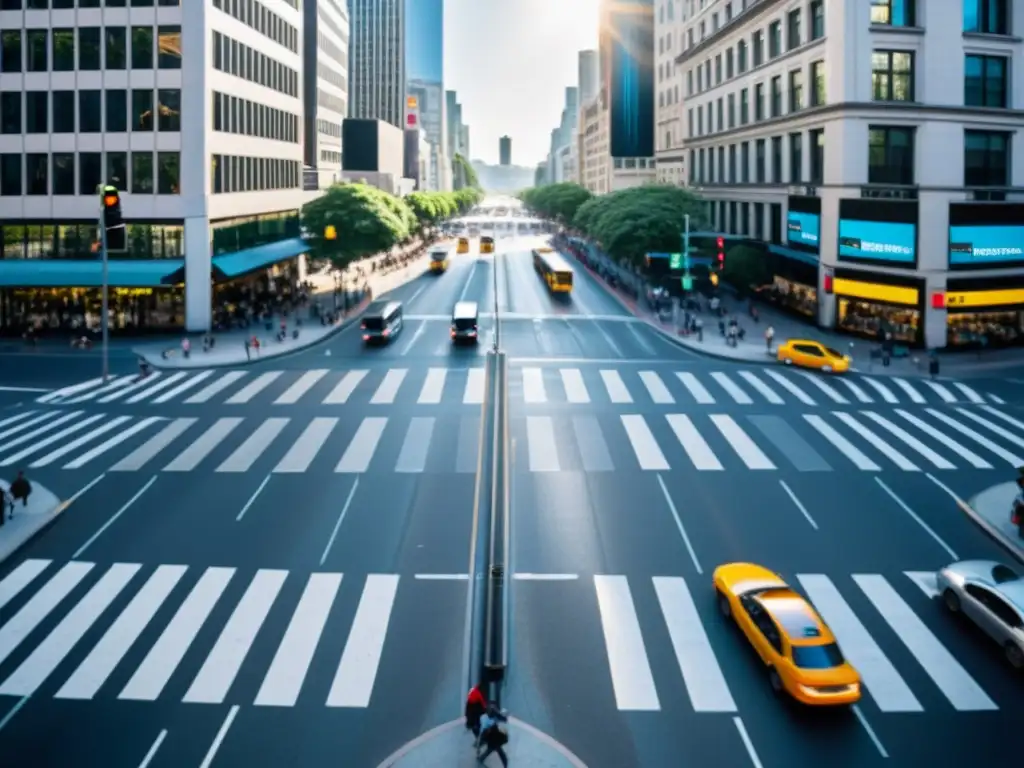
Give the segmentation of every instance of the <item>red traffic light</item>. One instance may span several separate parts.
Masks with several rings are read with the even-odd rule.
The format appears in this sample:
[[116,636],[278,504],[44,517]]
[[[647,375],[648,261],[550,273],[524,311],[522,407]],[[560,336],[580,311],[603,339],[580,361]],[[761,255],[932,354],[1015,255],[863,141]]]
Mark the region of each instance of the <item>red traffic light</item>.
[[119,205],[119,199],[118,195],[109,193],[104,195],[103,202],[104,206],[109,208]]
[[720,262],[724,262],[725,255],[721,252],[720,251],[717,255],[717,260]]
[[724,238],[722,237],[718,237],[716,241],[716,245],[720,252],[724,247]]

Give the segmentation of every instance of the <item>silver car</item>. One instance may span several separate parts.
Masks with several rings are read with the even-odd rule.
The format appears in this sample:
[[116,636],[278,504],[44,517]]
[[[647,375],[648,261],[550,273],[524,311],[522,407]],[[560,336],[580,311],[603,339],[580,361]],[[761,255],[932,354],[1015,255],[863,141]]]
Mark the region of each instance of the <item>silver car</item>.
[[1018,670],[1024,669],[1024,578],[1013,568],[995,561],[969,560],[952,564],[936,572],[937,587],[947,608],[954,613],[962,613],[968,617],[1002,647],[1009,663]]

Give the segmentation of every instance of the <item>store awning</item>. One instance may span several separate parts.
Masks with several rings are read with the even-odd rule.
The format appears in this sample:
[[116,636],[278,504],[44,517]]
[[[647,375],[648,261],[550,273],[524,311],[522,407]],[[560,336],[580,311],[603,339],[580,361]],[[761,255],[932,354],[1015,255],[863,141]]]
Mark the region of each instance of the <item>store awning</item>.
[[772,253],[784,257],[816,266],[820,263],[820,258],[814,254],[778,245],[770,245],[768,250]]
[[296,257],[311,250],[309,245],[303,238],[293,238],[236,252],[217,256],[213,258],[214,277],[221,280],[234,278],[255,270]]
[[[103,270],[102,260],[0,259],[0,287],[77,287],[86,288],[102,286]],[[123,260],[111,258],[108,263],[108,285],[112,287],[132,288],[165,286],[183,282],[184,270],[184,259]]]

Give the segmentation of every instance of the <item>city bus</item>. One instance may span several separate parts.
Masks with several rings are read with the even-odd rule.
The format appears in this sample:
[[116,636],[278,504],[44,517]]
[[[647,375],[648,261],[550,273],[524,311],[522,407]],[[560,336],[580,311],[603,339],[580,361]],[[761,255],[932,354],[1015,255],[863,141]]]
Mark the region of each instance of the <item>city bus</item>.
[[469,253],[470,247],[470,243],[469,238],[465,237],[459,237],[457,244],[457,254],[465,254]]
[[571,266],[561,255],[550,248],[533,249],[533,260],[535,269],[544,279],[550,291],[557,293],[570,293],[573,286],[573,270]]
[[449,263],[448,252],[448,248],[435,248],[430,253],[430,272],[437,274],[443,273],[447,270]]
[[490,236],[481,236],[480,241],[479,250],[480,254],[488,254],[494,252],[494,238]]

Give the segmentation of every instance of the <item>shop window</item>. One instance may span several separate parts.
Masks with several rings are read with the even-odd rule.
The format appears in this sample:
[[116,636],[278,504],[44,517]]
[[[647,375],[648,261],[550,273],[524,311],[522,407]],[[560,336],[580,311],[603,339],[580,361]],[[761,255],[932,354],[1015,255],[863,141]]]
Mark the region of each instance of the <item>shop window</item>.
[[872,100],[877,101],[914,101],[914,53],[905,51],[875,51],[872,55]]
[[868,184],[911,185],[915,183],[914,162],[914,128],[891,127],[869,126],[869,155]]
[[218,221],[211,224],[213,232],[213,255],[231,253],[299,236],[301,231],[298,211],[287,211],[276,213]]
[[837,327],[843,331],[878,341],[888,335],[895,342],[905,344],[917,344],[919,340],[920,312],[915,308],[893,306],[879,303],[840,297],[838,301],[838,316]]
[[132,152],[131,187],[132,193],[152,194],[154,190],[154,168],[152,152]]
[[15,135],[23,133],[22,102],[22,91],[5,91],[0,94],[0,133],[8,135]]
[[105,27],[105,70],[125,70],[127,61],[126,56],[126,29],[122,27]]
[[[77,4],[79,8],[99,8],[100,6],[101,0],[78,0]],[[108,1],[107,6],[111,5]]]
[[127,131],[127,94],[125,90],[115,89],[105,91],[106,106],[105,111],[107,133],[122,133]]
[[963,32],[999,35],[1006,35],[1010,33],[1009,14],[1009,0],[963,0],[964,19]]
[[54,195],[73,195],[77,193],[75,182],[75,153],[53,153],[52,158],[52,182]]
[[61,91],[52,91],[52,127],[53,133],[74,133],[76,129],[75,123],[76,107],[75,91]]
[[916,0],[871,0],[871,11],[870,18],[872,24],[900,27],[915,27],[915,6]]
[[1010,134],[1005,132],[985,131],[965,131],[964,145],[965,159],[965,173],[964,186],[969,187],[1010,187],[1009,169],[1010,165]]
[[49,133],[48,107],[49,103],[49,94],[45,91],[30,91],[25,94],[26,102],[26,133]]
[[79,195],[96,195],[98,186],[103,183],[102,174],[102,152],[80,152],[79,157]]
[[19,153],[5,153],[0,155],[0,196],[9,197],[20,197],[23,193],[23,179],[22,168],[23,156]]
[[1007,85],[1008,59],[1004,57],[975,55],[968,55],[965,60],[965,106],[1005,108],[1009,106]]
[[23,68],[22,30],[18,30],[7,30],[0,33],[0,72],[11,73],[20,73]]
[[157,156],[158,178],[158,194],[180,194],[180,154],[176,152],[159,152]]
[[157,28],[158,48],[158,68],[163,69],[181,69],[181,30],[180,26],[161,26]]
[[101,90],[83,90],[78,92],[78,109],[79,133],[98,133],[102,132]]
[[132,69],[154,69],[154,36],[152,27],[134,26],[131,30],[131,61]]
[[101,36],[99,27],[82,27],[77,30],[78,38],[78,69],[85,71],[95,71],[101,68]]
[[181,130],[181,89],[160,89],[158,93],[159,109],[159,122],[158,127],[160,131],[168,131],[173,132]]
[[52,29],[53,71],[73,71],[75,67],[75,30],[70,28]]
[[127,152],[119,151],[108,151],[106,154],[106,170],[104,183],[112,185],[121,191],[128,191]]
[[31,29],[27,31],[27,71],[32,72],[44,72],[48,71],[48,47],[48,31],[40,29]]
[[133,89],[131,93],[131,131],[136,132],[150,132],[154,129],[153,108],[153,91],[149,89]]

